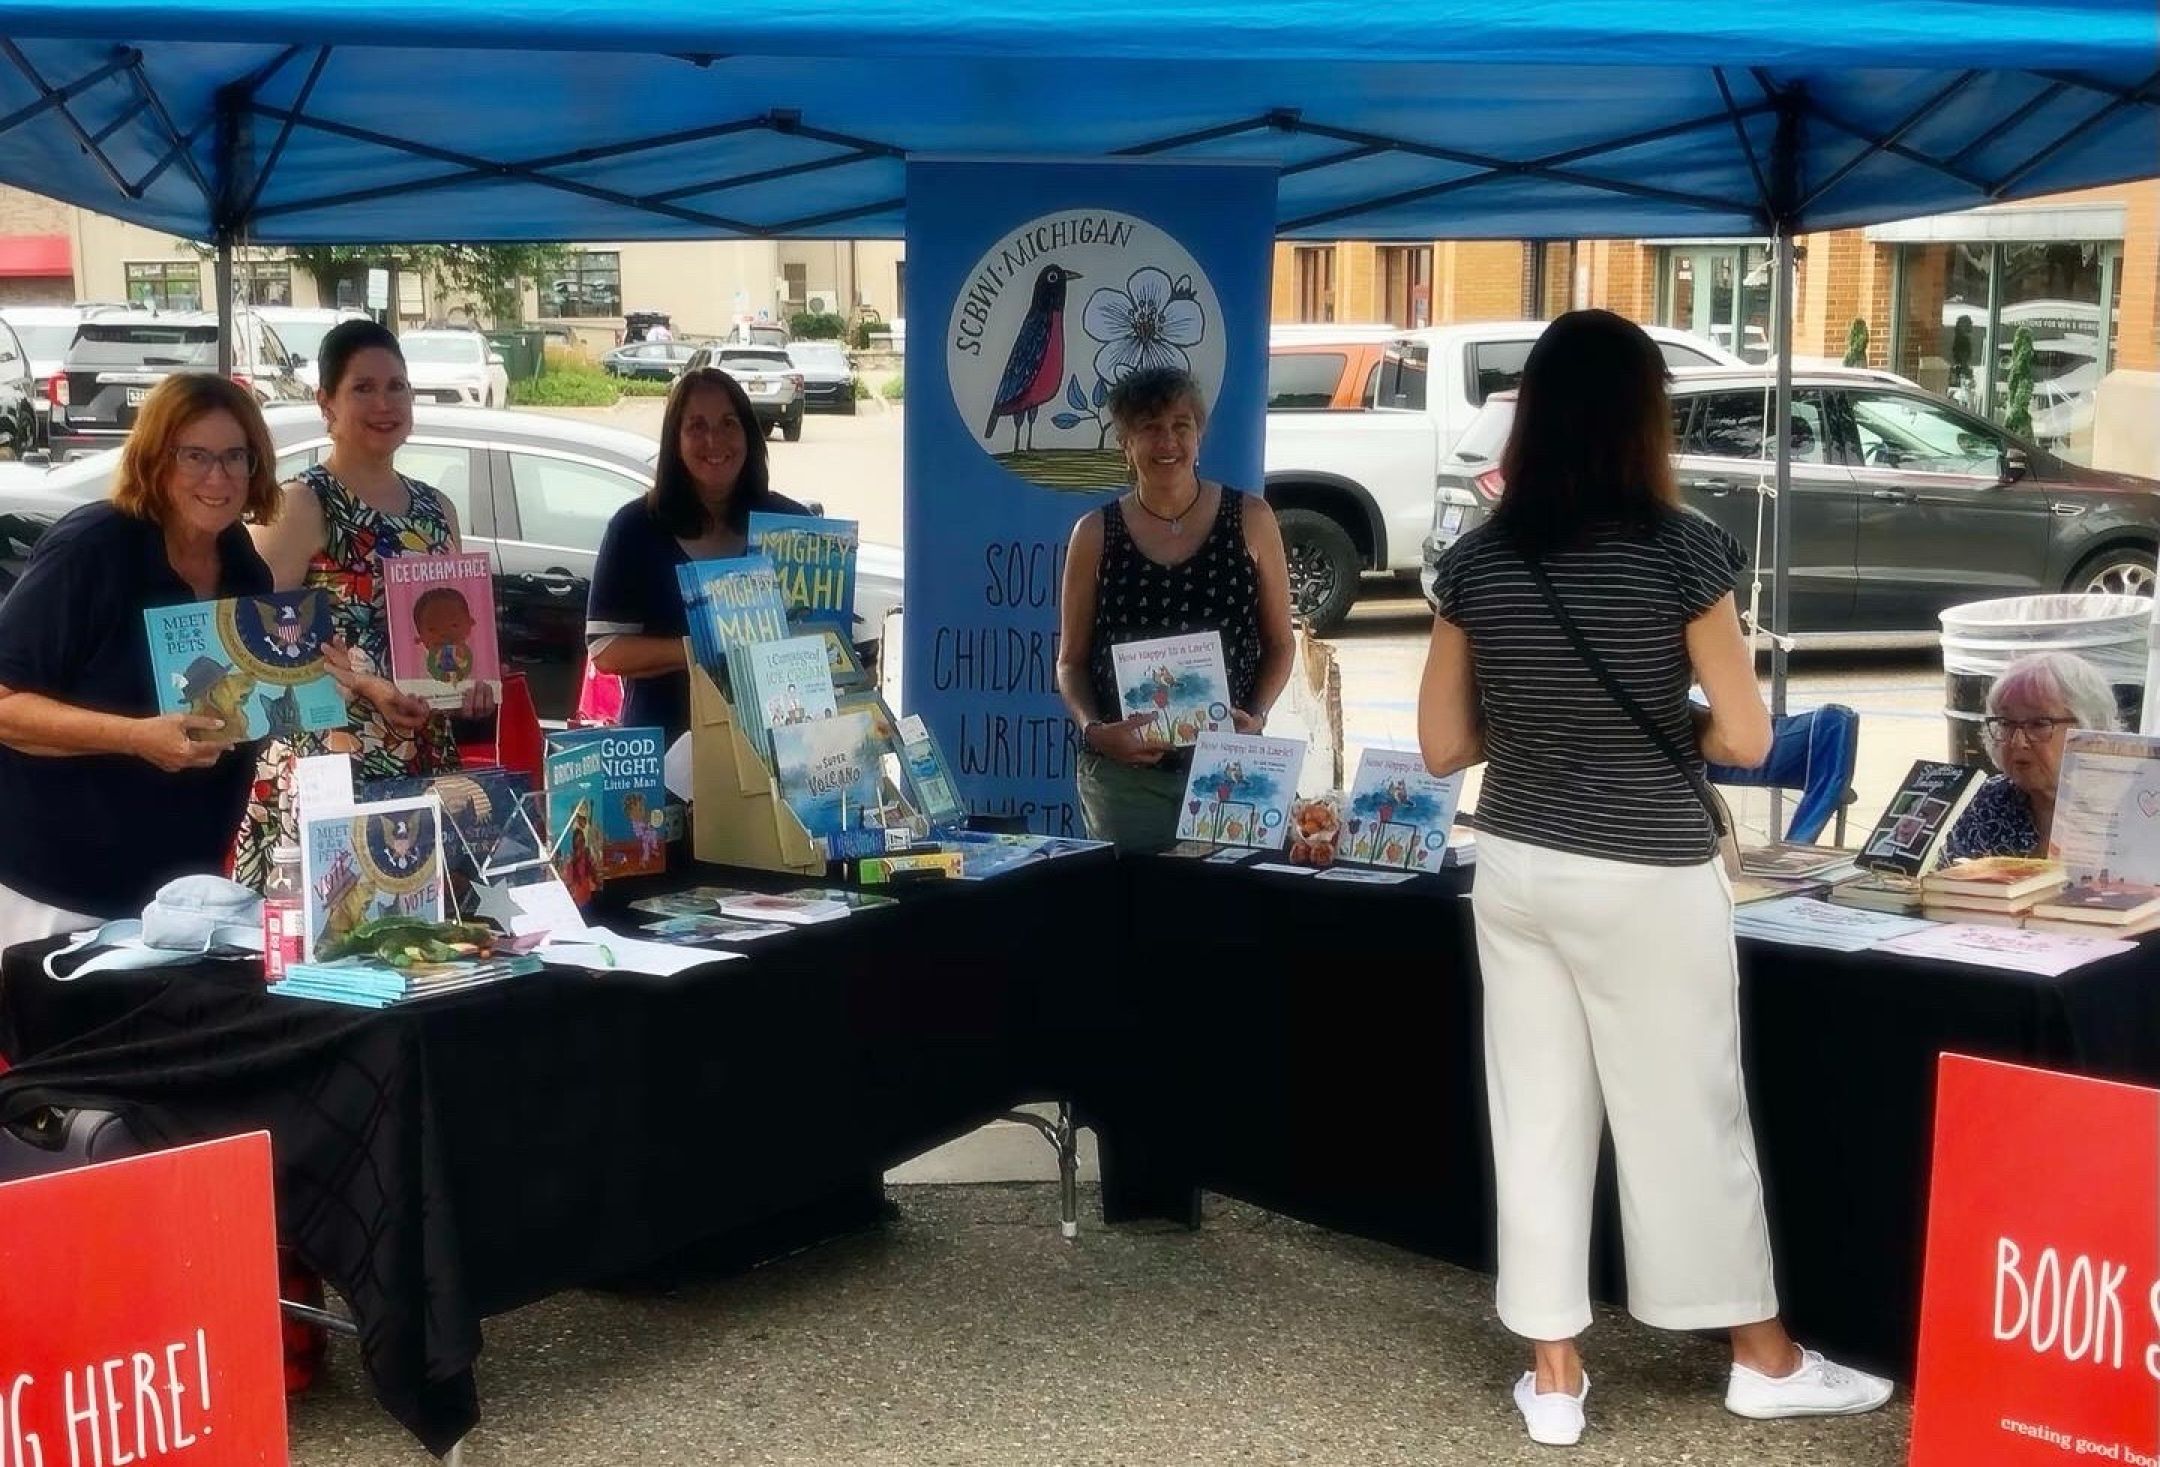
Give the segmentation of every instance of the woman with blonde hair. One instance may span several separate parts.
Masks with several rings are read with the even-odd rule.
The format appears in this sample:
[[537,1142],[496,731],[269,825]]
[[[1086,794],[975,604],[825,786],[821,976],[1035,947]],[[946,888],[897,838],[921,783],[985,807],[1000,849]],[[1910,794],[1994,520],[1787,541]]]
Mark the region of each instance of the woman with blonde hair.
[[144,613],[149,609],[272,591],[272,576],[244,526],[271,524],[280,509],[271,441],[253,394],[222,376],[183,373],[161,381],[144,401],[109,498],[72,510],[39,540],[14,591],[0,605],[0,828],[0,946],[68,931],[139,911],[161,885],[179,874],[222,871],[248,789],[254,744],[204,741],[215,720],[158,711]]

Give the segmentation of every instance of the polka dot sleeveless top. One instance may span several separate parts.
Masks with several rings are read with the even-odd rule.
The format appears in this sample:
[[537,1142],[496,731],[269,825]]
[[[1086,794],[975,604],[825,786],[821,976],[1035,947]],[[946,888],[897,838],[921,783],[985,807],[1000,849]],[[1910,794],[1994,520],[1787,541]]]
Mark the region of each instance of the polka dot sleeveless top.
[[1103,541],[1090,658],[1097,719],[1114,720],[1120,707],[1112,651],[1118,644],[1212,630],[1221,635],[1230,693],[1236,706],[1250,710],[1262,655],[1258,572],[1247,546],[1243,526],[1243,493],[1224,487],[1215,519],[1198,551],[1177,565],[1164,565],[1147,557],[1132,539],[1121,502],[1103,508]]

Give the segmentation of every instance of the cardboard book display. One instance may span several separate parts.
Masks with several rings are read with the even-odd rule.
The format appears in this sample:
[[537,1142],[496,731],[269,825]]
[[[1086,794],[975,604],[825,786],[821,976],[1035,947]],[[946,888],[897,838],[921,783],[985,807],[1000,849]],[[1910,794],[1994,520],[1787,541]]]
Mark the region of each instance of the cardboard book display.
[[693,779],[693,851],[698,861],[805,875],[822,875],[826,858],[795,815],[778,796],[773,776],[708,671],[693,660],[690,670]]

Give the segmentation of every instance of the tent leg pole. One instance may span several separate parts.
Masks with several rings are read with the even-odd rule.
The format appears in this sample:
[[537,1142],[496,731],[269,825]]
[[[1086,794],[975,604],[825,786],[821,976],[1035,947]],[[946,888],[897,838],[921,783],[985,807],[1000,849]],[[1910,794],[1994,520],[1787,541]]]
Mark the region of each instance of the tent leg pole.
[[[1791,452],[1793,329],[1796,276],[1794,238],[1789,228],[1780,228],[1775,238],[1776,265],[1773,324],[1776,364],[1775,405],[1773,415],[1775,450],[1775,498],[1773,502],[1774,573],[1772,587],[1771,712],[1774,720],[1787,712],[1788,656],[1786,640],[1791,620],[1791,533],[1792,511]],[[1770,796],[1769,839],[1783,839],[1783,793],[1773,787]]]
[[232,235],[222,232],[217,241],[214,273],[217,317],[219,325],[218,344],[218,367],[220,374],[230,377],[234,370],[234,306],[234,253]]

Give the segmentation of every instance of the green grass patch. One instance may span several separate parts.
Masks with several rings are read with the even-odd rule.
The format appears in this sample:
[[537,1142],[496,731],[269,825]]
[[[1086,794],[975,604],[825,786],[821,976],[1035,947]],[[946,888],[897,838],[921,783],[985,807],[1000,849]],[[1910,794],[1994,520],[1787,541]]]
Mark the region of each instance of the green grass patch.
[[623,397],[664,398],[673,390],[674,382],[643,379],[616,379],[615,385]]
[[619,384],[604,373],[592,368],[579,369],[566,364],[559,366],[551,361],[550,370],[540,377],[511,383],[509,402],[514,406],[573,407],[601,407],[614,405],[620,396]]
[[885,400],[892,402],[901,402],[904,398],[904,375],[896,375],[885,383],[881,390],[881,394]]

